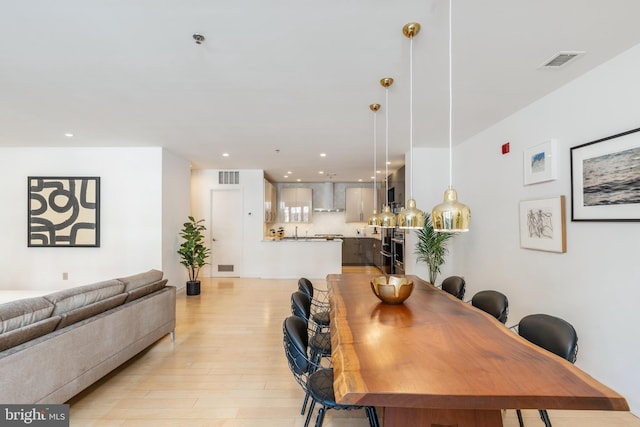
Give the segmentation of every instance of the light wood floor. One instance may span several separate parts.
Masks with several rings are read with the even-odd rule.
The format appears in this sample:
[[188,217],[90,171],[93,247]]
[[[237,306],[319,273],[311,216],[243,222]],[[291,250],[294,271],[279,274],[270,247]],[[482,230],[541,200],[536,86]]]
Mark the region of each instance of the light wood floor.
[[[71,426],[181,426],[303,427],[304,417],[299,415],[303,394],[287,367],[283,351],[281,325],[284,318],[290,314],[289,294],[298,288],[295,280],[223,279],[203,279],[201,296],[178,295],[176,339],[173,344],[166,336],[149,349],[70,401]],[[629,413],[584,411],[549,411],[554,427],[598,427],[640,426],[640,420]],[[367,427],[368,423],[363,411],[328,411],[324,427],[352,426]],[[543,426],[535,411],[524,411],[526,426]],[[504,411],[504,426],[517,427],[515,411]],[[314,280],[314,285],[323,287],[326,283]],[[349,268],[344,271],[355,272],[358,268]]]

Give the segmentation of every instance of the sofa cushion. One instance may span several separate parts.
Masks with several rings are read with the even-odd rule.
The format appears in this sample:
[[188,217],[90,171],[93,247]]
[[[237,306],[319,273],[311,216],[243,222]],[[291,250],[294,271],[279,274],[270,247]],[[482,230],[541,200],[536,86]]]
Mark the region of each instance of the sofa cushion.
[[61,315],[61,319],[56,329],[60,329],[111,309],[124,303],[127,296],[127,294],[122,293],[72,310],[66,312]]
[[118,279],[125,285],[125,292],[129,292],[135,289],[145,285],[160,281],[163,277],[163,272],[158,270],[153,269],[146,272],[133,275]]
[[13,330],[6,333],[0,334],[0,352],[10,348],[14,347],[31,340],[47,334],[53,331],[60,320],[60,317],[57,316],[53,317],[49,317],[44,319],[24,326],[18,329]]
[[127,297],[125,303],[132,301],[154,292],[164,287],[168,281],[166,278],[162,280],[158,281],[138,287],[127,292]]
[[0,334],[2,334],[42,320],[51,316],[55,306],[49,301],[42,297],[33,297],[0,304]]
[[55,305],[52,315],[60,315],[67,312],[111,297],[123,293],[124,288],[124,284],[118,280],[114,279],[83,286],[75,287],[46,295],[43,297]]

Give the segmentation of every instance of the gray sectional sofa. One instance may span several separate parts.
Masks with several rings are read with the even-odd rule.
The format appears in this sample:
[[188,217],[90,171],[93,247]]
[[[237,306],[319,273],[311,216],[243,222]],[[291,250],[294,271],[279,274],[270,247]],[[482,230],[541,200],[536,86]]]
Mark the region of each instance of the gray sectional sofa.
[[68,289],[40,297],[22,299],[0,305],[0,404],[63,403],[165,335],[173,333],[175,326],[176,288],[168,285],[161,271],[151,270],[135,275]]

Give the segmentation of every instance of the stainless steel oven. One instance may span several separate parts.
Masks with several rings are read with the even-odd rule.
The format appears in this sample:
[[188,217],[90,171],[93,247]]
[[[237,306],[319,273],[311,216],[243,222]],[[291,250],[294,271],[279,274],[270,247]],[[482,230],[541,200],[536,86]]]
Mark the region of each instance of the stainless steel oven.
[[392,273],[399,275],[405,275],[404,261],[405,237],[404,230],[398,229],[393,230],[393,236],[391,240],[392,246],[392,258],[393,264]]
[[381,260],[381,265],[383,273],[387,274],[391,274],[393,271],[393,259],[392,250],[393,244],[392,240],[393,234],[393,229],[383,228],[381,230],[381,248],[380,252]]

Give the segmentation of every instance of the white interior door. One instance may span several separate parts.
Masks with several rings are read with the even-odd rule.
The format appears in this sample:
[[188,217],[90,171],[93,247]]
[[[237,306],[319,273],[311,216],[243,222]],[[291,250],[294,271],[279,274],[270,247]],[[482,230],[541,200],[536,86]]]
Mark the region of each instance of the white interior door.
[[209,226],[211,242],[210,273],[211,277],[239,277],[241,272],[242,250],[242,195],[240,189],[211,190],[211,222]]

